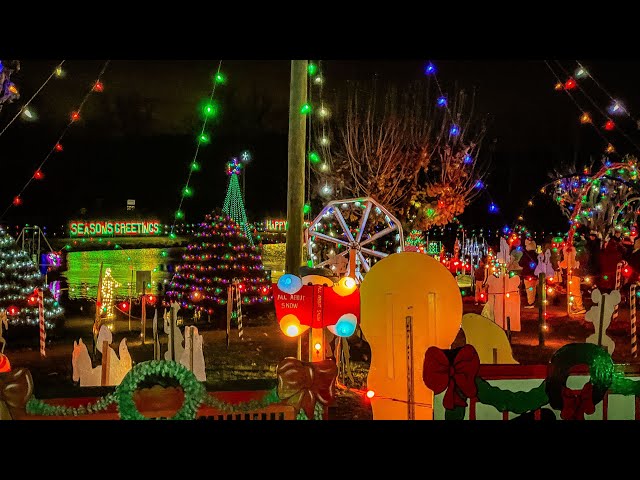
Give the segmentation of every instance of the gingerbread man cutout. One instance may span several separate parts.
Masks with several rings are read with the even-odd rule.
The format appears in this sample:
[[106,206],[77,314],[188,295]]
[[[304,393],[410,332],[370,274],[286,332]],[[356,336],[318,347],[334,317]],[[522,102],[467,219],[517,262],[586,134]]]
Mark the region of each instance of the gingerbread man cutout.
[[614,290],[607,294],[603,294],[596,288],[592,293],[591,297],[594,304],[585,315],[585,320],[594,324],[595,329],[595,333],[588,337],[584,342],[599,345],[606,349],[611,356],[615,348],[615,341],[605,334],[611,322],[612,316],[616,306],[621,300],[621,296],[619,290]]

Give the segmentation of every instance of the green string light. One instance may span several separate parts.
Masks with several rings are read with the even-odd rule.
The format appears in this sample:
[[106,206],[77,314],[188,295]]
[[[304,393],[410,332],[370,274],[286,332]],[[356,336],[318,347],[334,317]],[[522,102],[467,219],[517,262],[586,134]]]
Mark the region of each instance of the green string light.
[[245,209],[242,198],[242,195],[237,174],[231,174],[229,184],[223,206],[223,212],[228,215],[237,223],[241,226],[243,231],[248,239],[250,244],[254,246],[253,240],[248,223]]
[[304,103],[306,104],[303,104],[300,110],[300,113],[306,115],[311,113],[312,112],[312,108],[310,104],[308,103]]
[[221,72],[218,72],[214,77],[214,82],[217,84],[225,84],[227,80],[225,75]]
[[207,102],[204,106],[202,110],[203,115],[206,117],[214,117],[218,115],[219,109],[218,105],[212,102]]
[[305,214],[305,215],[311,212],[311,205],[307,203],[307,204],[304,205],[303,210],[303,214]]
[[185,186],[182,191],[184,197],[190,197],[193,195],[193,191],[190,186]]
[[311,152],[310,152],[308,156],[309,160],[312,164],[316,164],[320,162],[321,160],[320,156],[317,152],[313,151]]
[[200,171],[200,165],[197,161],[193,161],[191,164],[191,170],[192,172],[196,172]]
[[199,143],[204,144],[208,143],[210,142],[210,138],[207,133],[203,133],[199,135],[198,139]]
[[184,217],[184,212],[182,210],[178,210],[177,212],[176,210],[175,217],[177,219],[183,219]]
[[317,65],[313,63],[309,63],[307,68],[309,76],[313,76],[317,73],[318,69],[318,67]]

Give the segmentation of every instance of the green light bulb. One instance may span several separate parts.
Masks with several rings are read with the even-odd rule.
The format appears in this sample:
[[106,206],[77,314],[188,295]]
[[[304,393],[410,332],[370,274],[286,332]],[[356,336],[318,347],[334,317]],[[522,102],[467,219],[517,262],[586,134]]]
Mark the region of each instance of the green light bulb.
[[311,212],[311,208],[310,204],[305,204],[303,208],[303,212],[305,215]]
[[313,63],[309,63],[308,66],[307,70],[309,75],[312,76],[316,74],[318,70],[318,66],[317,65]]
[[177,212],[176,210],[175,217],[177,219],[183,219],[184,217],[184,212],[180,210],[178,210]]
[[183,189],[183,196],[187,197],[191,197],[193,195],[193,191],[192,190],[189,186],[185,186]]
[[319,163],[321,159],[320,158],[319,154],[317,152],[313,151],[314,152],[310,152],[308,156],[309,157],[309,161],[313,164],[315,164]]
[[206,133],[202,133],[198,138],[198,141],[201,143],[209,143],[210,140],[208,135]]
[[196,162],[198,161],[193,161],[191,164],[190,169],[191,167],[191,171],[195,172],[200,171],[200,164]]
[[212,102],[209,102],[204,105],[203,110],[203,115],[207,117],[212,117],[217,115],[218,111],[218,106]]
[[311,113],[312,112],[312,108],[310,104],[308,103],[304,103],[306,104],[303,104],[300,110],[300,113],[306,115]]
[[214,77],[214,80],[216,84],[225,84],[226,82],[226,77],[222,72],[218,72]]
[[171,232],[169,236],[171,239],[175,239],[177,237],[175,233],[173,232]]

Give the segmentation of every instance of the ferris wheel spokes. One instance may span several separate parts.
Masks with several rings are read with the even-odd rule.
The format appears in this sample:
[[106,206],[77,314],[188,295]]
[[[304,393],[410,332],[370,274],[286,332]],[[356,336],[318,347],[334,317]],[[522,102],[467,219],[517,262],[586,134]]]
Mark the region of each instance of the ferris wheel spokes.
[[372,202],[367,202],[367,204],[360,223],[359,225],[359,229],[356,240],[357,243],[360,243],[365,229],[365,226],[372,208]]
[[315,236],[322,239],[329,241],[329,242],[341,244],[348,247],[349,246],[349,242],[340,239],[327,235],[321,233],[310,229],[309,231],[309,235],[311,236]]

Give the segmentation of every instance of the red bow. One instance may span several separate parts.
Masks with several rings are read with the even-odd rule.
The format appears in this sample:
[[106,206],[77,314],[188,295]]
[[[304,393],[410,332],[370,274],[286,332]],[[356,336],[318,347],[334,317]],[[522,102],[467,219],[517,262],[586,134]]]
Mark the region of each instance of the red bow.
[[338,372],[335,362],[328,360],[316,362],[303,362],[288,356],[277,365],[278,397],[295,406],[297,410],[303,409],[309,419],[313,419],[314,409],[317,402],[324,406],[330,405],[335,396],[335,384]]
[[451,363],[443,350],[433,346],[426,351],[423,370],[423,379],[426,386],[437,394],[446,391],[443,401],[443,406],[450,411],[457,406],[467,406],[464,396],[474,398],[477,394],[475,379],[480,367],[480,359],[475,349],[470,345],[466,345],[458,350]]
[[584,415],[587,414],[593,414],[595,411],[595,406],[593,402],[593,387],[590,381],[584,385],[583,390],[573,390],[563,386],[562,395],[563,403],[561,413],[561,418],[565,420],[585,420]]

